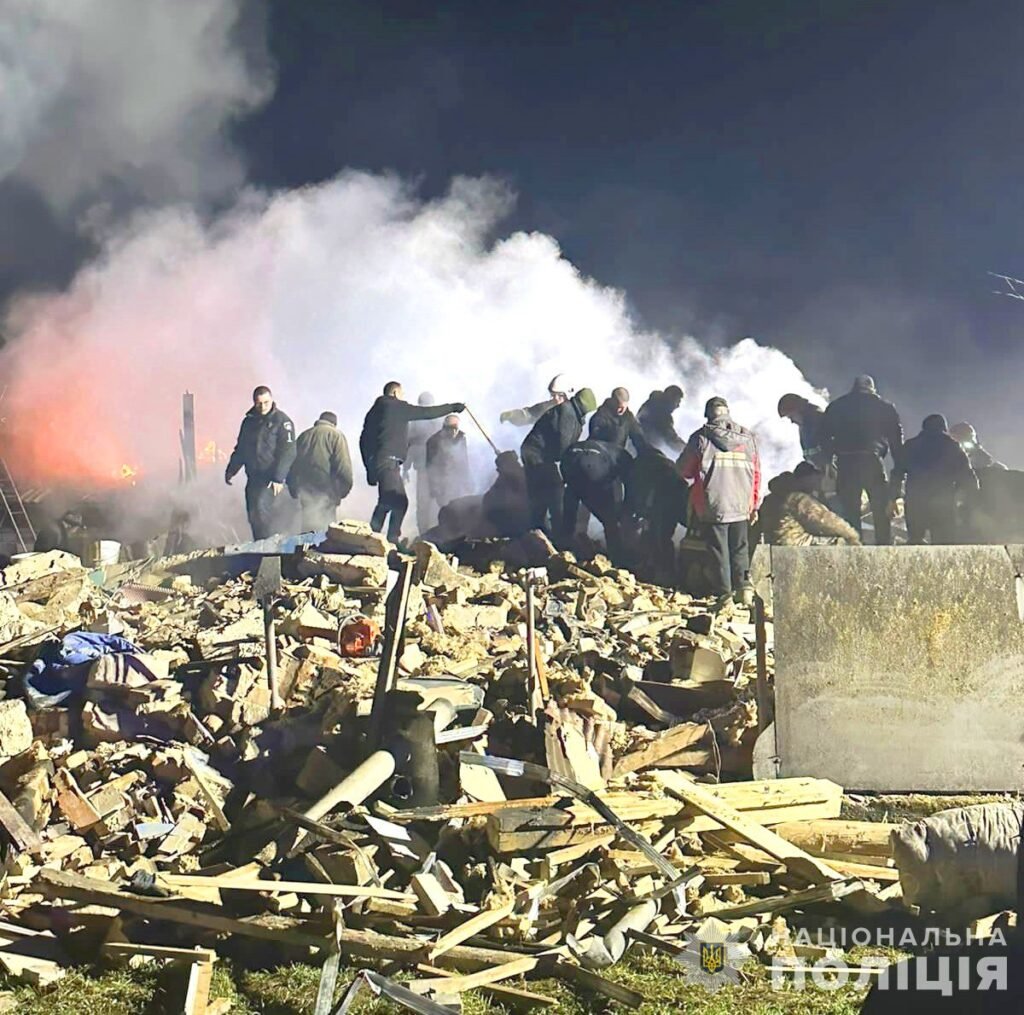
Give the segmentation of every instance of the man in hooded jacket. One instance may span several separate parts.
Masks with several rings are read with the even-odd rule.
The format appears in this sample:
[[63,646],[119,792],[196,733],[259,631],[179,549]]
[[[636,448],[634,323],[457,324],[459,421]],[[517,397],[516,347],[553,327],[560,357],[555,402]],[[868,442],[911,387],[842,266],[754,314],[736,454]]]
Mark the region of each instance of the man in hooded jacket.
[[369,484],[378,486],[378,501],[371,519],[371,526],[376,533],[382,531],[386,518],[388,522],[387,539],[397,543],[408,504],[402,473],[402,467],[409,450],[409,423],[414,420],[434,419],[466,410],[464,403],[448,403],[430,406],[415,406],[403,400],[401,383],[395,381],[386,383],[382,395],[377,398],[365,418],[360,440],[360,450]]
[[891,478],[891,498],[896,501],[902,494],[903,481],[906,476],[905,512],[909,543],[922,544],[927,539],[932,544],[951,544],[958,541],[957,500],[973,500],[979,489],[978,478],[960,444],[949,434],[945,417],[938,413],[925,417],[920,434],[906,442]]
[[351,491],[353,484],[353,470],[348,446],[345,436],[337,427],[337,415],[325,410],[311,427],[298,436],[296,443],[296,456],[288,475],[287,484],[289,492],[301,505],[303,532],[323,532],[336,518],[338,505]]
[[532,527],[545,529],[549,535],[559,535],[562,529],[564,487],[558,465],[566,451],[579,440],[586,416],[596,408],[596,399],[591,389],[583,388],[569,399],[549,409],[535,424],[523,442],[520,455],[525,472]]
[[837,491],[845,519],[862,535],[861,507],[863,493],[867,492],[873,519],[875,544],[886,545],[892,543],[890,505],[884,460],[888,453],[896,463],[903,447],[903,430],[899,415],[893,405],[878,396],[873,378],[866,374],[855,378],[852,390],[832,402],[825,411],[823,422],[823,434],[828,454],[835,455],[837,471]]
[[706,424],[691,435],[677,465],[681,477],[692,481],[690,492],[691,509],[704,528],[712,563],[711,572],[712,591],[722,602],[734,596],[745,600],[749,594],[749,563],[748,526],[756,511],[760,490],[760,462],[756,439],[753,433],[731,420],[726,399],[717,396],[709,399],[705,407]]
[[247,513],[254,540],[262,540],[281,530],[274,500],[283,490],[295,453],[294,427],[290,418],[277,407],[269,387],[261,385],[253,390],[253,405],[244,416],[234,449],[226,467],[225,482],[230,486],[234,477],[243,467],[246,472],[245,498]]

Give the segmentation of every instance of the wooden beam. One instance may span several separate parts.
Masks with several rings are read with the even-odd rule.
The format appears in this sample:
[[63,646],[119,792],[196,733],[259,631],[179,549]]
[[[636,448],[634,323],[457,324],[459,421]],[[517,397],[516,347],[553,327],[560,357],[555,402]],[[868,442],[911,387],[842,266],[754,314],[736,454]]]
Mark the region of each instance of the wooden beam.
[[[484,994],[491,997],[504,1007],[517,1011],[529,1011],[537,1007],[547,1008],[556,1007],[559,1003],[556,999],[521,988],[511,987],[505,984],[492,983],[482,985],[477,988]],[[454,977],[455,973],[428,964],[418,963],[416,967],[417,971],[439,976]]]
[[790,872],[813,884],[844,880],[843,876],[824,862],[812,856],[768,829],[763,825],[741,813],[703,786],[684,778],[682,773],[672,773],[676,778],[671,790],[687,803],[713,818],[754,846],[783,863]]
[[0,822],[14,846],[20,851],[30,853],[35,853],[41,848],[42,842],[38,833],[28,824],[6,796],[0,791]]
[[439,976],[426,979],[413,980],[408,983],[409,988],[418,992],[434,991],[444,994],[457,994],[506,979],[520,976],[537,968],[541,961],[539,957],[526,956],[505,962],[477,972],[458,976]]
[[233,878],[229,875],[206,876],[169,874],[160,874],[158,879],[171,887],[189,887],[210,888],[277,893],[293,892],[310,895],[319,895],[343,898],[378,898],[399,901],[416,902],[416,895],[405,892],[374,886],[326,884],[318,882],[267,880],[252,878],[243,880]]
[[[625,755],[616,763],[612,775],[616,777],[647,768],[672,755],[693,747],[710,736],[713,743],[713,734],[709,723],[682,723],[665,731],[641,749]],[[709,747],[708,755],[713,763],[714,753]]]
[[485,910],[460,924],[439,938],[428,951],[428,957],[432,962],[453,948],[489,928],[511,914],[515,907],[515,900],[510,900],[493,908]]
[[183,1013],[183,1015],[207,1015],[215,954],[204,949],[197,949],[197,954],[190,968]]
[[726,921],[764,914],[774,914],[811,905],[837,901],[862,890],[864,886],[857,880],[830,882],[786,895],[767,898],[754,899],[748,902],[724,909],[714,911],[711,915],[718,919]]
[[111,883],[66,872],[43,869],[33,883],[45,896],[54,899],[66,899],[128,912],[153,920],[160,920],[197,927],[231,935],[240,935],[264,939],[283,944],[320,948],[326,944],[327,937],[285,927],[271,927],[247,920],[227,917],[196,906],[142,897],[121,891]]

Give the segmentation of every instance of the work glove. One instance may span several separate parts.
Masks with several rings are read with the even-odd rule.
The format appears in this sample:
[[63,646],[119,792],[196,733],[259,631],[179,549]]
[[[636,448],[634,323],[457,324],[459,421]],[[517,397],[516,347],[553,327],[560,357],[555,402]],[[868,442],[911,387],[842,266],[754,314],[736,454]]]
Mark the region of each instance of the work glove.
[[275,497],[281,494],[284,489],[284,484],[279,482],[271,482],[267,485]]
[[505,411],[500,414],[499,418],[499,422],[502,423],[510,422],[512,419],[514,414],[513,411]]
[[225,481],[226,485],[232,485],[232,481],[233,477],[229,472],[225,472]]
[[454,413],[461,413],[465,412],[466,408],[465,403],[457,402],[452,404],[452,408]]

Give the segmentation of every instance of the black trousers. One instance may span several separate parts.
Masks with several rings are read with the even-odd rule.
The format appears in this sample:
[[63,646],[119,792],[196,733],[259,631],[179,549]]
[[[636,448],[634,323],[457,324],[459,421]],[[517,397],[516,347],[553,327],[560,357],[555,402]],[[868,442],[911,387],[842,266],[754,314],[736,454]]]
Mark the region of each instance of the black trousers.
[[958,542],[958,530],[955,503],[952,498],[941,498],[918,495],[908,492],[905,502],[905,514],[909,543],[914,544],[923,544],[927,535],[931,544],[949,545]]
[[390,515],[386,537],[392,542],[397,542],[401,535],[402,526],[409,503],[401,471],[401,463],[397,460],[389,460],[377,468],[378,501],[371,518],[371,526],[374,532],[381,532],[386,518]]
[[862,535],[861,505],[863,492],[867,493],[873,519],[876,545],[888,545],[892,543],[891,524],[888,510],[889,500],[889,489],[882,461],[872,452],[842,454],[837,456],[837,493],[842,507],[843,517]]
[[749,568],[748,521],[733,522],[706,524],[705,529],[710,562],[709,569],[713,595],[722,596],[739,591],[749,583]]
[[620,522],[622,506],[622,485],[616,480],[593,482],[583,479],[567,480],[563,500],[563,537],[570,540],[576,532],[580,503],[599,521],[604,529],[607,548],[610,554],[615,555],[620,551]]
[[279,513],[276,509],[275,498],[269,487],[270,477],[247,477],[245,496],[247,514],[254,540],[263,540],[284,530],[278,522]]
[[549,536],[558,537],[563,529],[563,497],[564,487],[558,465],[554,463],[543,463],[536,465],[525,465],[524,469],[530,512],[530,527],[545,530]]

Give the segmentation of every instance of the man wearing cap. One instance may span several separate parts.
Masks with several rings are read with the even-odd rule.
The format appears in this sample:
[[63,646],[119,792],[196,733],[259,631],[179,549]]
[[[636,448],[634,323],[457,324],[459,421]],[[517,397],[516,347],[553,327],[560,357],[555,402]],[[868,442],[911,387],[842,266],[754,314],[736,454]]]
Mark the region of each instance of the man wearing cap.
[[583,388],[570,398],[550,408],[535,424],[523,442],[520,455],[525,472],[532,527],[545,530],[549,536],[558,537],[562,531],[564,485],[562,481],[559,464],[566,451],[579,440],[586,416],[597,408],[596,397],[591,389]]
[[835,456],[837,471],[837,492],[845,519],[862,535],[861,509],[863,493],[867,493],[874,523],[874,541],[876,545],[887,545],[892,543],[889,489],[884,462],[887,453],[896,464],[903,449],[903,430],[899,415],[893,405],[879,397],[872,377],[863,374],[855,379],[852,390],[832,402],[825,411],[823,429],[826,450]]
[[299,501],[302,513],[303,532],[321,532],[337,520],[337,506],[351,491],[353,484],[353,473],[349,449],[345,436],[337,427],[337,415],[325,410],[311,427],[298,436],[296,443],[296,456],[288,475],[287,484],[291,496]]
[[693,513],[704,527],[711,560],[710,574],[713,593],[722,605],[733,597],[744,603],[750,600],[748,526],[756,511],[760,490],[760,463],[756,439],[753,433],[731,420],[726,399],[717,396],[708,400],[705,407],[706,424],[691,435],[677,465],[680,475],[691,482],[690,501]]

